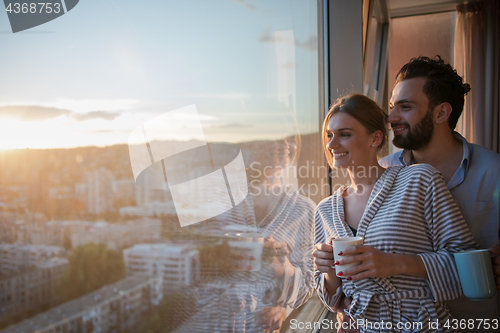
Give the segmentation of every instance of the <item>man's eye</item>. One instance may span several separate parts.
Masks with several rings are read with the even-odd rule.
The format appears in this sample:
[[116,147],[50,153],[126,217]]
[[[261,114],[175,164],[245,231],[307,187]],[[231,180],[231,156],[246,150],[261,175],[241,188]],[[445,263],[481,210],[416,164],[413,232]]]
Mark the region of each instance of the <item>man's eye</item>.
[[401,108],[404,109],[408,109],[411,107],[408,105],[403,104],[402,106],[401,104]]
[[347,133],[341,133],[340,136],[343,137],[347,137],[350,135]]

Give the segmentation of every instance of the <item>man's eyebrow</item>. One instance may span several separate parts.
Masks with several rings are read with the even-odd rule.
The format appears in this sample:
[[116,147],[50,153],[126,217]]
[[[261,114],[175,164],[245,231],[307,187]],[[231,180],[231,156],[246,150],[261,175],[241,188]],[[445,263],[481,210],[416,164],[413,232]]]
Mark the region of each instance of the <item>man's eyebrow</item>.
[[401,99],[403,100],[399,100],[394,103],[391,102],[390,104],[393,105],[397,105],[407,103],[414,103],[413,101],[406,99]]

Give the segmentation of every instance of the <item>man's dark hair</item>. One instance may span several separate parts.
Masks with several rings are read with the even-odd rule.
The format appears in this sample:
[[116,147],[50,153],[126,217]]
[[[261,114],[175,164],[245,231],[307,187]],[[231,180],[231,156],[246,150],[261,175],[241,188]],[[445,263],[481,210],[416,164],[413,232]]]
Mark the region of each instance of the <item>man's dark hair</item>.
[[422,78],[426,79],[423,90],[429,101],[429,108],[432,109],[436,106],[444,102],[450,103],[452,110],[447,123],[453,131],[463,110],[464,101],[464,97],[471,89],[469,84],[463,82],[463,79],[457,74],[456,70],[437,55],[435,60],[424,56],[413,58],[408,63],[403,66],[396,76],[396,84],[404,80],[415,78]]

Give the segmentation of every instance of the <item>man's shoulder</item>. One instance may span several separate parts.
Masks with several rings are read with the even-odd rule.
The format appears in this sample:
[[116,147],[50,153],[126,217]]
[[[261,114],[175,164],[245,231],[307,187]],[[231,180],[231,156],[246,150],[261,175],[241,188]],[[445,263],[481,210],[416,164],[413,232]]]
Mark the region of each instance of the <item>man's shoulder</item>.
[[472,163],[490,163],[497,167],[500,165],[500,155],[496,153],[485,147],[476,144],[468,143],[469,147],[469,155]]
[[379,165],[383,166],[382,167],[386,168],[391,166],[402,165],[402,164],[399,158],[401,154],[401,151],[399,151],[384,157],[379,160]]
[[500,155],[494,152],[489,149],[479,145],[469,143],[469,155],[468,166],[465,177],[469,182],[473,181],[477,181],[481,182],[483,187],[488,188],[492,186],[496,187],[500,186]]

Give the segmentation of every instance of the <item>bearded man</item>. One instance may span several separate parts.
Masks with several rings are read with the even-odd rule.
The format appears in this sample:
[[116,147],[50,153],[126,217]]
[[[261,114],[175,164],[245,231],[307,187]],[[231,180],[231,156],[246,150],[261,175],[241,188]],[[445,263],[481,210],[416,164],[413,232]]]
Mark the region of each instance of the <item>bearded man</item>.
[[[450,65],[438,56],[434,59],[423,57],[414,58],[403,66],[396,77],[396,83],[390,103],[391,112],[388,118],[394,134],[393,145],[404,150],[388,156],[379,161],[381,166],[406,165],[421,163],[429,164],[440,171],[448,187],[477,243],[483,248],[488,248],[492,254],[500,254],[499,236],[500,228],[500,156],[484,147],[469,143],[454,130],[463,109],[465,95],[469,92],[470,88]],[[498,295],[489,301],[475,302],[463,297],[447,302],[453,317],[457,319],[490,319],[490,322],[499,319],[499,299]],[[500,290],[500,256],[492,259],[497,290]],[[474,332],[483,332],[475,324]]]

